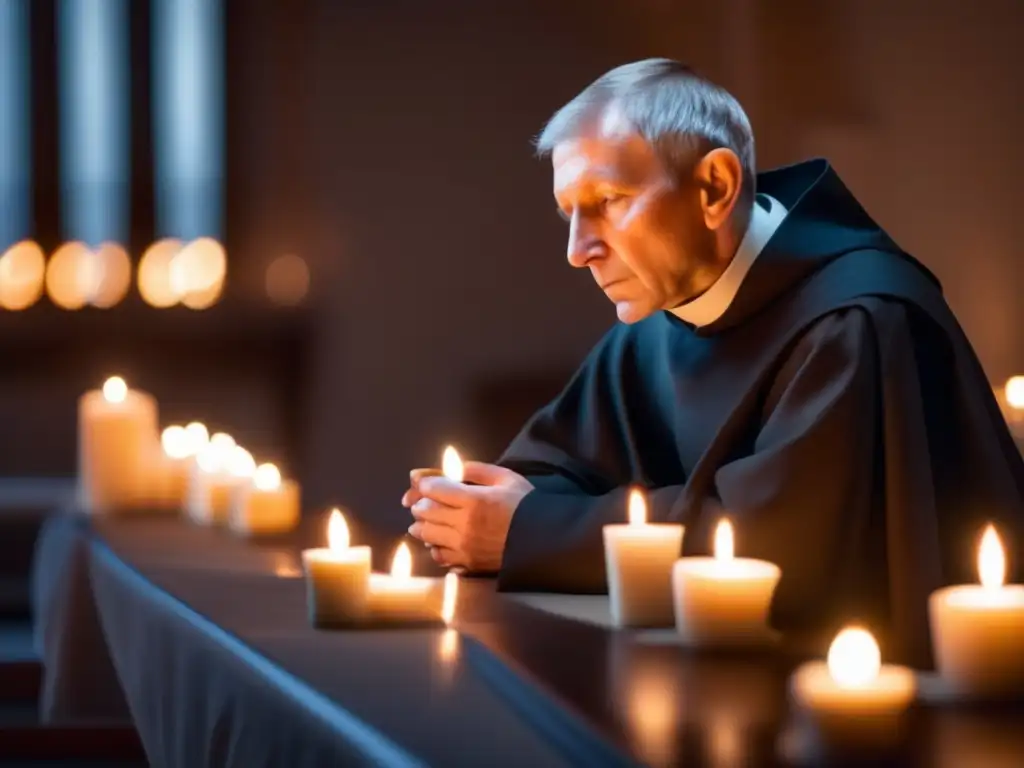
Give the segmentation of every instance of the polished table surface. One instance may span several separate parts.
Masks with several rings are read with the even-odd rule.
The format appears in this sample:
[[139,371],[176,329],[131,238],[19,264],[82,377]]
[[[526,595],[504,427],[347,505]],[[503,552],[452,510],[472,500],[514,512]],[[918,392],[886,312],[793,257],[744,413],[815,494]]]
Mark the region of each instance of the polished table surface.
[[[298,547],[240,541],[222,532],[196,528],[173,518],[96,521],[91,527],[97,545],[161,589],[353,713],[367,711],[358,691],[329,664],[330,655],[343,646],[351,653],[405,655],[409,663],[429,666],[431,685],[442,685],[453,669],[486,685],[533,735],[521,744],[525,754],[534,735],[554,748],[567,765],[791,765],[809,759],[788,702],[787,679],[797,659],[794,654],[780,652],[755,655],[693,654],[676,645],[671,631],[616,631],[608,627],[605,598],[499,594],[489,579],[462,579],[454,628],[458,632],[409,630],[375,633],[315,631],[307,625]],[[1024,714],[1019,708],[955,709],[920,706],[913,711],[904,753],[897,757],[898,764],[948,766],[1023,766],[1024,758]],[[444,717],[460,718],[454,709]]]

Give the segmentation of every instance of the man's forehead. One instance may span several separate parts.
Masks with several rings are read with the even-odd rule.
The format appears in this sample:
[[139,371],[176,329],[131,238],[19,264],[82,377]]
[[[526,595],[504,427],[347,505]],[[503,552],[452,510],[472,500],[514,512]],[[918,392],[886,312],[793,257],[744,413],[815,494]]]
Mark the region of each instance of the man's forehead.
[[636,183],[649,176],[653,168],[654,155],[647,143],[635,132],[625,134],[584,136],[563,142],[557,145],[552,153],[552,162],[554,174],[554,186],[556,190],[570,189],[587,183],[605,180],[627,183]]

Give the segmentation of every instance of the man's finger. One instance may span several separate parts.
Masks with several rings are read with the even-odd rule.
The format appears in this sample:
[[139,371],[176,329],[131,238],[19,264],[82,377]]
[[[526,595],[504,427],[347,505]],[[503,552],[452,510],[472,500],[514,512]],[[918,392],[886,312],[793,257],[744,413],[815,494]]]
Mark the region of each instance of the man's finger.
[[466,505],[475,498],[476,489],[450,480],[444,477],[428,477],[421,480],[418,487],[420,494],[425,497],[450,507],[461,507]]
[[462,516],[459,510],[438,503],[428,498],[421,498],[412,506],[410,510],[414,517],[419,521],[436,523],[451,526],[455,526]]
[[499,485],[503,481],[513,477],[518,477],[517,473],[504,467],[483,462],[467,461],[463,465],[464,475],[464,482],[487,486]]
[[456,530],[450,526],[434,523],[417,521],[410,526],[408,530],[409,534],[436,548],[456,549],[459,543],[460,535]]
[[459,566],[463,559],[462,555],[456,550],[436,546],[431,548],[431,556],[435,562],[441,565],[450,567],[453,566]]
[[442,470],[437,468],[417,468],[410,471],[410,485],[412,489],[416,489],[420,481],[426,477],[443,476]]
[[401,502],[402,506],[406,508],[409,508],[416,504],[423,496],[414,488],[410,488],[403,494]]

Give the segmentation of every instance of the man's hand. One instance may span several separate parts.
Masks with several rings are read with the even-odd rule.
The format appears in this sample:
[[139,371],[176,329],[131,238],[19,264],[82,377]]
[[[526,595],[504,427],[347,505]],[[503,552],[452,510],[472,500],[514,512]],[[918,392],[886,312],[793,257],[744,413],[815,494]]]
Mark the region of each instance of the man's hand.
[[524,476],[499,466],[477,462],[465,462],[464,467],[464,481],[473,485],[454,482],[444,477],[414,472],[411,476],[411,487],[403,497],[403,504],[410,507],[415,520],[408,532],[430,546],[434,560],[446,566],[460,566],[474,572],[495,572],[499,570],[512,517],[521,500],[534,488]]

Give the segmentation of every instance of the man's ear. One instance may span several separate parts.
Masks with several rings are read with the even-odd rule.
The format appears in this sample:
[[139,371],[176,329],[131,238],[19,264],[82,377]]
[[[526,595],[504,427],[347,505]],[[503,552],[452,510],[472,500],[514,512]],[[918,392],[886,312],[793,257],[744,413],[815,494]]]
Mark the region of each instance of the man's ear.
[[742,165],[736,153],[727,148],[717,148],[705,154],[695,166],[694,177],[700,191],[700,198],[706,226],[711,230],[717,230],[727,221],[741,194],[743,183],[743,174]]

